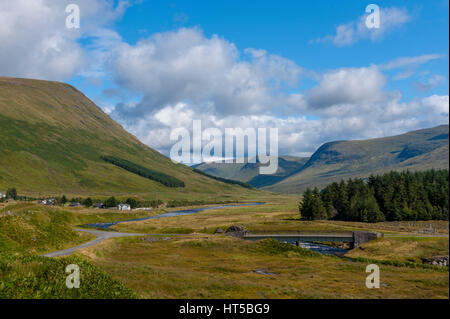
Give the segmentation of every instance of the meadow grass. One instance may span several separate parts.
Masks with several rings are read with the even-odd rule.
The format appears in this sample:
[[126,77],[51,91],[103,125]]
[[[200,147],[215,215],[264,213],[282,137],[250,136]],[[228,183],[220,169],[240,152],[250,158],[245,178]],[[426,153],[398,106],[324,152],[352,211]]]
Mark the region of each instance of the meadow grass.
[[[11,299],[87,299],[91,298],[102,299],[114,298],[118,299],[125,298],[139,298],[140,296],[125,286],[119,281],[112,278],[105,272],[96,267],[82,258],[75,256],[60,258],[49,258],[30,255],[15,256],[10,254],[0,253],[0,299],[6,298]],[[67,288],[66,283],[66,278],[69,274],[65,272],[66,267],[72,264],[78,265],[80,272],[80,287],[71,289]]]
[[241,240],[221,235],[215,235],[204,238],[175,238],[171,240],[148,243],[136,238],[125,238],[110,240],[99,245],[82,250],[79,254],[144,297],[149,298],[448,298],[448,272],[441,270],[417,268],[380,264],[382,288],[378,289],[367,289],[365,283],[367,262],[351,261],[332,256],[324,256],[308,250],[270,240],[255,242]]
[[448,237],[429,237],[423,238],[406,236],[408,237],[400,237],[380,238],[374,241],[368,242],[357,248],[352,250],[345,255],[349,257],[357,257],[370,258],[380,260],[393,260],[407,262],[422,263],[421,259],[439,255],[449,255],[449,241]]

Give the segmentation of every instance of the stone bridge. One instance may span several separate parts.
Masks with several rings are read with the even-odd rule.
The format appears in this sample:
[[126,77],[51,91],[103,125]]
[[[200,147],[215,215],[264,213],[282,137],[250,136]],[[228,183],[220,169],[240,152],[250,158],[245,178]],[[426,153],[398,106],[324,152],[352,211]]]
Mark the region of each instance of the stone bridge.
[[251,240],[255,241],[270,238],[275,239],[282,242],[288,242],[292,243],[299,242],[345,242],[350,243],[352,248],[355,248],[364,243],[369,241],[374,240],[383,235],[379,233],[363,231],[354,231],[347,234],[335,234],[325,233],[303,234],[299,233],[295,234],[257,234],[245,233],[238,237],[247,240]]

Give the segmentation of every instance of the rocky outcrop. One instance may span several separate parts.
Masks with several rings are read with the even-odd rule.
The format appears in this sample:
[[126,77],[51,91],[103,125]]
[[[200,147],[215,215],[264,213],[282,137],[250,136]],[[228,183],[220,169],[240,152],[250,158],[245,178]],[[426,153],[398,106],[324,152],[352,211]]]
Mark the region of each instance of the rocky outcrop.
[[434,257],[426,258],[422,258],[422,263],[440,266],[449,266],[449,256],[432,256]]
[[226,232],[226,235],[231,236],[242,239],[248,232],[246,229],[240,226],[238,226],[232,225],[234,226],[230,226]]

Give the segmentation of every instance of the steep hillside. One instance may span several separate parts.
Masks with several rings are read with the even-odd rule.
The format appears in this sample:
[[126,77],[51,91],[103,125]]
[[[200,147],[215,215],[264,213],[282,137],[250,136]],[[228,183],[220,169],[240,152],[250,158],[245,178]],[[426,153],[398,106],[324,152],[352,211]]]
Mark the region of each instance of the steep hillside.
[[247,158],[245,163],[204,163],[194,166],[198,169],[210,174],[224,178],[228,178],[240,181],[245,182],[255,187],[261,187],[274,184],[280,181],[294,173],[298,172],[308,160],[308,158],[304,158],[289,156],[280,156],[278,159],[278,169],[276,173],[271,175],[262,175],[259,173],[259,169],[262,164],[258,161],[257,163],[248,163]]
[[[222,183],[194,172],[187,166],[173,163],[170,159],[145,145],[115,122],[83,94],[68,84],[37,80],[0,77],[0,190],[4,190],[8,187],[16,187],[21,194],[38,195],[99,195],[130,194],[148,198],[168,199],[173,198],[211,198],[211,196],[228,197],[244,196],[256,192],[234,185]],[[124,159],[158,173],[162,173],[184,182],[184,187],[169,187],[157,181],[140,176],[101,159],[102,155]]]
[[437,127],[415,131],[396,136],[368,140],[346,141],[337,141],[324,144],[315,152],[304,166],[301,171],[278,183],[265,187],[266,190],[285,193],[300,193],[307,187],[316,186],[321,187],[331,182],[352,177],[366,177],[372,174],[377,174],[393,170],[422,170],[432,168],[448,168],[449,164],[449,125],[442,125]]

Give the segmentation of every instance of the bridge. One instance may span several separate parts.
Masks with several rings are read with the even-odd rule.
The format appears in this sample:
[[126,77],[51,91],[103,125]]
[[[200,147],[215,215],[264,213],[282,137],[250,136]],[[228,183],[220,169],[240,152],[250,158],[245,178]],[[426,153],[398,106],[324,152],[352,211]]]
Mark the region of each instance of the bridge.
[[248,240],[256,241],[270,238],[275,239],[282,242],[288,242],[292,243],[301,242],[346,242],[351,243],[351,247],[354,248],[364,243],[375,239],[379,237],[379,234],[374,232],[360,231],[354,231],[347,234],[332,234],[328,233],[304,234],[299,233],[293,234],[255,234],[245,233],[241,238]]

